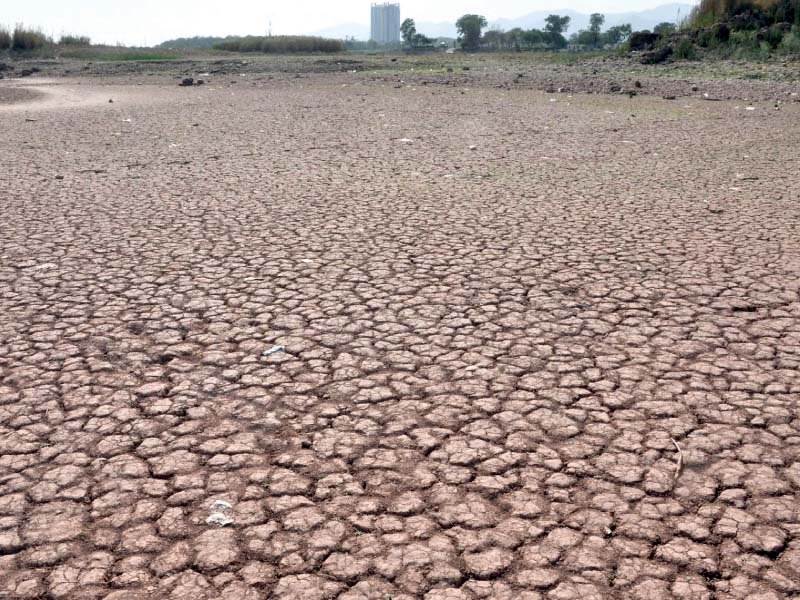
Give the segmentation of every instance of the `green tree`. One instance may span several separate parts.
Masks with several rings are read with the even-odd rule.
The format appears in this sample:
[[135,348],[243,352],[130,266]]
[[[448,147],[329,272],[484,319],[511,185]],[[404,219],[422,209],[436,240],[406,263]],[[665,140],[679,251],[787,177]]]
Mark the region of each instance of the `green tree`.
[[563,34],[567,29],[571,20],[569,16],[551,15],[546,18],[545,33],[547,41],[551,48],[558,49],[563,48],[567,45],[567,41]]
[[545,20],[546,23],[545,28],[545,32],[552,34],[563,34],[567,29],[571,20],[570,16],[561,16],[550,14]]
[[486,18],[480,15],[471,14],[467,14],[460,17],[456,23],[456,27],[459,35],[458,39],[462,47],[466,51],[474,51],[478,49],[480,41],[482,29],[488,25]]
[[415,23],[413,19],[407,18],[402,22],[400,29],[402,37],[404,43],[410,46],[413,45],[414,36],[417,34]]
[[623,25],[619,25],[609,28],[603,35],[603,43],[607,45],[616,46],[627,40],[632,31],[632,26],[628,23]]
[[494,50],[501,50],[505,45],[506,34],[501,30],[489,30],[484,33],[482,40],[485,45]]
[[675,24],[670,22],[662,22],[655,26],[653,32],[658,34],[662,36],[668,35],[676,31],[677,28]]
[[592,46],[597,47],[601,45],[601,29],[605,21],[605,16],[599,13],[595,13],[590,16],[590,21],[589,32]]
[[524,32],[524,42],[527,47],[532,48],[539,47],[546,43],[545,34],[541,30],[533,28],[535,29],[528,30]]
[[507,32],[506,37],[508,45],[516,51],[520,51],[521,47],[524,43],[525,35],[525,31],[518,27],[514,28]]

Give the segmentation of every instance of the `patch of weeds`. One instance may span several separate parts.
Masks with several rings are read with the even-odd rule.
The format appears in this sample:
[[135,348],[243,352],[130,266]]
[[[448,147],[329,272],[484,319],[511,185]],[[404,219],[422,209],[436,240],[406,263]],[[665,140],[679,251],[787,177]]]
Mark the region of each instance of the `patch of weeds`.
[[695,60],[697,57],[695,46],[689,38],[684,37],[677,43],[674,50],[673,57],[678,60]]

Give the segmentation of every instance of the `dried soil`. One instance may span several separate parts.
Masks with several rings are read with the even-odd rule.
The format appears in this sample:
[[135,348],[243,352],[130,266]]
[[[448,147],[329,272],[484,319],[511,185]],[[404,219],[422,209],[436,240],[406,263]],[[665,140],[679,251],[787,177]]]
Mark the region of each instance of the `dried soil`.
[[[178,71],[58,80],[42,86],[42,98],[0,109],[0,165],[0,597],[76,599],[548,599],[781,599],[800,594],[800,256],[799,103],[689,99],[498,89],[492,75],[460,83],[381,80],[386,74],[260,73],[214,74],[203,87],[177,88]],[[224,527],[206,521],[214,512],[235,521]],[[3,81],[0,96],[25,86]]]

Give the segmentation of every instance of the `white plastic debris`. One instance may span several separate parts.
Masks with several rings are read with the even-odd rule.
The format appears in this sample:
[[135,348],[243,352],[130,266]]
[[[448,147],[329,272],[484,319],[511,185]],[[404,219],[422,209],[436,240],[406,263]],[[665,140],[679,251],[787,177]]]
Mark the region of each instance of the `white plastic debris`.
[[133,121],[129,118],[127,119],[123,119],[123,122],[127,123],[131,123]]
[[413,141],[412,139],[406,138],[401,138],[396,141],[399,143],[412,143]]
[[234,523],[233,519],[225,514],[220,512],[214,512],[206,519],[206,523],[212,525],[226,526]]
[[262,354],[262,356],[270,356],[281,352],[285,352],[285,346],[281,345],[277,346],[273,346],[271,349],[265,350]]
[[754,111],[756,110],[755,107],[751,106],[747,106],[745,110],[750,111]]
[[468,149],[472,151],[477,150],[477,146],[475,145],[470,145]]
[[234,520],[229,513],[233,508],[231,504],[222,500],[216,500],[211,507],[212,513],[206,518],[206,523],[210,525],[218,525],[223,527],[234,523]]

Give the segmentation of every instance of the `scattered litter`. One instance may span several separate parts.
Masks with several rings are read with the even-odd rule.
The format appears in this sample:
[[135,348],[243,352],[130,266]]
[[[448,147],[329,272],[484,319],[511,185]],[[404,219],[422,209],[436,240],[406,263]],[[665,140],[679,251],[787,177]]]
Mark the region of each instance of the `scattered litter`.
[[677,450],[678,454],[678,460],[673,478],[673,487],[677,482],[682,470],[684,457],[682,451],[680,447],[674,439],[670,438],[672,442]]
[[216,525],[223,526],[223,527],[234,523],[234,520],[230,517],[220,512],[213,513],[206,519],[206,523]]
[[745,110],[750,111],[754,111],[756,110],[755,107],[751,106],[747,106],[745,109]]
[[406,138],[401,138],[396,141],[399,143],[412,143],[413,141],[412,139]]
[[194,79],[192,78],[183,78],[179,86],[184,87],[188,87],[193,85],[194,83]]
[[38,119],[30,118],[26,118],[25,121],[28,122],[36,122],[37,120]]
[[553,102],[557,102],[557,99],[553,98],[552,98],[548,101]]
[[285,352],[285,346],[281,345],[277,346],[274,346],[271,348],[263,352],[262,355],[263,356],[267,357],[278,353]]
[[607,536],[611,536],[613,533],[613,531],[608,527],[605,528],[605,533]]
[[234,523],[234,519],[228,514],[233,508],[231,504],[222,500],[216,500],[211,507],[212,512],[206,520],[206,523],[212,525],[226,526]]
[[477,146],[475,145],[470,145],[468,149],[472,151],[477,150]]
[[302,262],[308,264],[314,263],[313,262],[313,260],[309,259],[302,259],[301,263]]
[[730,190],[733,191],[741,191],[741,188],[737,187],[731,187]]
[[127,119],[123,119],[123,122],[127,123],[131,123],[133,121],[129,118]]
[[109,103],[113,103],[113,99],[109,99]]
[[472,372],[478,370],[479,367],[475,365],[469,365],[471,366],[467,366],[465,369],[466,372]]

